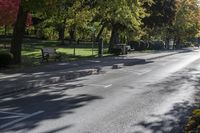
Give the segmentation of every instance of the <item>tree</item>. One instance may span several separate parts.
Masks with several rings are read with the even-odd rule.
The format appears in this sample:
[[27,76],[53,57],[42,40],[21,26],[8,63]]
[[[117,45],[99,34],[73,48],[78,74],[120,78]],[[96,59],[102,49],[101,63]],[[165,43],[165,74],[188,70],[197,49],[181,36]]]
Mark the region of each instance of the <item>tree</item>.
[[[176,16],[177,12],[177,6],[176,8],[177,2],[177,0],[154,0],[154,1],[151,5],[147,3],[144,4],[144,8],[146,9],[149,14],[149,15],[145,17],[142,21],[144,23],[143,26],[144,33],[143,38],[146,39],[160,39],[169,41],[171,32],[171,29],[168,27],[171,27],[175,21]],[[168,44],[167,42],[166,44]]]
[[0,0],[0,25],[4,26],[5,25],[10,25],[14,24],[15,20],[16,21],[18,9],[19,7],[19,0]]
[[198,2],[198,0],[182,0],[177,2],[177,8],[178,10],[175,21],[171,28],[172,30],[173,28],[173,34],[175,42],[176,42],[177,48],[180,48],[180,43],[185,39],[191,38],[196,36],[198,33],[200,29],[200,8]]
[[[18,10],[19,8],[20,0],[0,0],[0,26],[4,26],[5,25],[9,26],[10,25],[14,25],[16,21],[17,17]],[[32,18],[31,14],[28,14],[27,20],[26,21],[26,25],[28,26],[32,24]]]
[[27,18],[29,12],[34,12],[39,10],[44,12],[47,13],[47,11],[54,11],[52,10],[51,10],[56,1],[57,0],[21,0],[19,3],[18,7],[18,11],[17,18],[14,25],[13,38],[11,42],[11,47],[10,51],[13,55],[14,59],[13,60],[13,64],[17,64],[21,63],[21,51],[23,38],[25,30]]
[[140,30],[140,27],[142,23],[141,21],[143,17],[144,17],[148,14],[146,14],[144,9],[142,6],[144,2],[150,2],[150,0],[145,0],[141,2],[142,1],[136,0],[114,0],[110,1],[97,1],[97,16],[96,18],[103,24],[102,28],[103,27],[106,25],[110,27],[111,29],[111,34],[109,51],[111,52],[115,44],[119,43],[120,41],[120,33],[128,31],[137,32]]
[[152,3],[154,4],[145,3],[144,6],[144,8],[151,14],[143,18],[144,27],[145,26],[147,26],[149,28],[163,27],[165,26],[172,25],[173,21],[174,22],[176,15],[176,0],[156,0]]

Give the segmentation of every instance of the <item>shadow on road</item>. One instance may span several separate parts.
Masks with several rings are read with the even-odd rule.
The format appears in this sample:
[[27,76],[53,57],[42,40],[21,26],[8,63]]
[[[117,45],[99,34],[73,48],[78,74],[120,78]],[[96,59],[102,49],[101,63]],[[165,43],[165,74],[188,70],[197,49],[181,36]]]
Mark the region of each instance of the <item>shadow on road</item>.
[[[52,87],[47,87],[35,90],[36,91],[28,92],[29,93],[24,92],[20,94],[13,96],[5,97],[1,99],[0,106],[1,107],[0,114],[2,110],[3,111],[17,113],[21,113],[30,114],[34,113],[38,111],[44,111],[44,113],[38,115],[28,119],[19,122],[9,126],[3,129],[0,129],[0,133],[5,131],[10,132],[14,132],[18,131],[27,132],[32,130],[36,128],[44,121],[52,120],[56,120],[67,114],[73,114],[76,109],[86,106],[92,102],[97,100],[104,99],[102,98],[103,97],[86,94],[80,94],[68,95],[66,91],[70,89],[74,89],[79,88],[85,86],[81,84],[75,84],[71,83],[70,85],[65,85],[59,84],[49,85]],[[66,123],[66,126],[50,131],[47,133],[51,133],[60,131],[65,130],[74,126],[76,126],[72,123]],[[0,126],[4,124],[3,121],[0,121]],[[16,99],[18,98],[16,97],[24,97],[22,98]],[[56,127],[54,128],[58,127],[60,126],[54,126]],[[69,83],[71,82],[73,81],[69,81]]]
[[113,57],[106,60],[102,59],[102,58],[94,60],[88,60],[80,62],[68,63],[59,63],[51,65],[49,65],[41,67],[22,70],[13,74],[6,74],[0,73],[0,87],[1,85],[0,92],[0,98],[2,94],[3,95],[27,89],[35,88],[43,86],[45,84],[50,84],[63,82],[70,79],[75,79],[79,77],[83,77],[94,74],[94,73],[98,74],[101,72],[101,68],[103,67],[110,66],[112,69],[112,65],[118,63],[122,63],[127,66],[138,65],[143,65],[151,63],[154,63],[151,61],[146,61],[143,59],[135,59],[137,58],[132,59],[128,59],[124,57],[120,57],[116,58]]
[[[148,86],[154,90],[154,93],[158,93],[167,99],[172,100],[170,101],[175,101],[173,106],[170,111],[163,113],[165,114],[157,115],[153,114],[153,111],[149,117],[149,120],[142,121],[133,125],[132,126],[133,129],[137,129],[135,133],[141,133],[149,131],[155,133],[169,133],[169,132],[173,133],[184,132],[183,130],[188,118],[191,114],[193,109],[197,108],[199,105],[193,103],[198,103],[200,100],[200,70],[195,69],[191,68],[189,68],[184,71],[178,72],[172,75],[175,75],[170,77],[169,77],[167,81],[161,82],[154,84]],[[184,93],[192,93],[190,94],[196,97],[192,97],[196,100],[187,99],[187,94]],[[171,94],[172,95],[176,95],[177,93],[177,95],[176,99],[170,99]],[[159,99],[160,102],[163,99]],[[163,88],[161,89],[158,88]],[[178,99],[183,99],[181,100]]]

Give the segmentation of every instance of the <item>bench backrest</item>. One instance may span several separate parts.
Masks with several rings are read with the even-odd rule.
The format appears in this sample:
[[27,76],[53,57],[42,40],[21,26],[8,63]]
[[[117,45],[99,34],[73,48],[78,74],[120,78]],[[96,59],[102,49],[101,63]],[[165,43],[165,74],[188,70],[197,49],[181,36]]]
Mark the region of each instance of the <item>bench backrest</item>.
[[42,49],[42,54],[45,56],[47,54],[50,56],[55,56],[56,54],[56,49],[54,48],[42,48],[41,51]]

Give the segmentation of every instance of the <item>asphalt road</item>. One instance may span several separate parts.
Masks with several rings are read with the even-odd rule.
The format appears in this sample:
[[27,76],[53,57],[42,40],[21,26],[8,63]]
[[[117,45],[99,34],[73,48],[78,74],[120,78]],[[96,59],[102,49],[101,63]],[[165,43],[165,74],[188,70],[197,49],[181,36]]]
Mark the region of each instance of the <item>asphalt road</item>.
[[182,126],[190,113],[192,108],[194,108],[194,104],[198,99],[200,80],[200,51],[193,51],[170,56],[153,60],[150,60],[143,64],[125,67],[121,69],[113,70],[97,75],[90,76],[73,80],[63,83],[48,85],[30,92],[21,93],[17,95],[1,98],[0,103],[0,132],[19,133],[52,133],[56,132],[67,133],[155,133],[182,132],[183,127]]

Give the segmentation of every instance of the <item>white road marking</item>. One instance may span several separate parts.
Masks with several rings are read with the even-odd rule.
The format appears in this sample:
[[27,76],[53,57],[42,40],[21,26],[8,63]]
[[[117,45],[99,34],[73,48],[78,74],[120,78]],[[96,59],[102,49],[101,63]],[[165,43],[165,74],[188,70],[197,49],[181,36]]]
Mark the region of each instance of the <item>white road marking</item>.
[[22,117],[23,116],[9,116],[5,117],[1,117],[0,120],[11,119]]
[[112,86],[112,84],[104,86],[104,88],[108,88]]
[[36,112],[32,114],[26,116],[18,119],[5,124],[0,126],[0,129],[2,129],[17,123],[29,118],[33,117],[42,113],[44,113],[44,111],[39,111],[37,112]]
[[112,86],[112,84],[106,85],[93,84],[88,84],[86,85],[99,87],[108,88]]
[[15,115],[20,116],[24,116],[29,114],[19,113],[15,113],[3,111],[0,111],[0,113],[5,114]]

